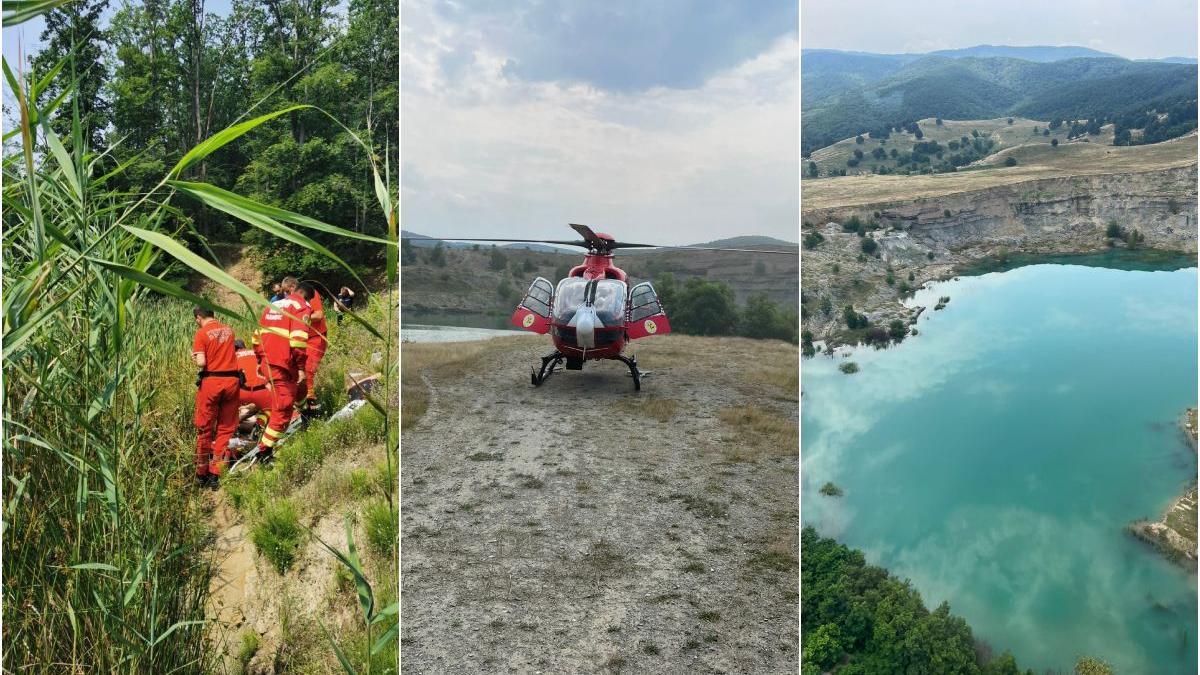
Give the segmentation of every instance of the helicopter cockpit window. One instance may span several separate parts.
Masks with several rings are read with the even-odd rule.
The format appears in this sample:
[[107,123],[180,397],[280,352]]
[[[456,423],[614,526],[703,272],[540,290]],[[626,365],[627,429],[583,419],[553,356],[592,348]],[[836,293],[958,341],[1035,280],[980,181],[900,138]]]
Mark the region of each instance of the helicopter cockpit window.
[[606,327],[623,325],[625,321],[624,312],[625,312],[626,286],[624,282],[613,279],[597,280],[594,304],[597,314]]
[[[626,293],[626,286],[624,282],[612,279],[595,280],[595,291],[593,304],[598,318],[608,327],[618,326],[624,324],[624,316]],[[554,301],[554,322],[561,324],[569,324],[577,312],[585,303],[585,296],[590,282],[580,277],[570,277],[559,282]]]

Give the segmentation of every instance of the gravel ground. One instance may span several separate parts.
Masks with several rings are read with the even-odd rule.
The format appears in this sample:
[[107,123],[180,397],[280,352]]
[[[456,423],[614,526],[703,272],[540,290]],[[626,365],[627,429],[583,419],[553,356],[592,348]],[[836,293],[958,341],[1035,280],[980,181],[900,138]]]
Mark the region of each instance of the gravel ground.
[[[433,362],[419,374],[430,391],[428,413],[402,435],[402,672],[411,674],[495,672],[530,673],[793,673],[798,671],[798,498],[796,346],[777,342],[668,336],[635,344],[641,368],[652,371],[637,395],[620,362],[589,362],[583,372],[558,372],[539,389],[529,385],[528,368],[550,345],[532,337],[491,342],[468,367],[440,368]],[[418,358],[424,345],[405,345],[403,357]]]

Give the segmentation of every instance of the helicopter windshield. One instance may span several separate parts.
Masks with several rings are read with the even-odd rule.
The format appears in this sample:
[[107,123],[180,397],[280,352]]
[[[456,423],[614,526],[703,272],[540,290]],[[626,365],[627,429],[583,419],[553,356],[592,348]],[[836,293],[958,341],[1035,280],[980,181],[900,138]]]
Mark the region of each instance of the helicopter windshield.
[[[626,283],[613,279],[595,280],[595,294],[593,303],[597,316],[607,328],[623,325],[625,319]],[[580,307],[584,306],[585,292],[590,282],[582,277],[568,277],[559,282],[554,300],[554,322],[561,324],[569,324]]]

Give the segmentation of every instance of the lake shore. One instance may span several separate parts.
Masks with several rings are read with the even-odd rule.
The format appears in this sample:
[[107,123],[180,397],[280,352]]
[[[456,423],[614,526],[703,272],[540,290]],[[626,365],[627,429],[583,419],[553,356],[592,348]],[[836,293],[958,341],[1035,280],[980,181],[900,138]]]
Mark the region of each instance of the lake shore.
[[[1180,496],[1174,500],[1157,521],[1138,521],[1128,526],[1129,533],[1154,547],[1170,560],[1188,569],[1194,573],[1197,569],[1197,484],[1193,481],[1189,488]],[[1180,426],[1194,453],[1197,448],[1197,408],[1189,408],[1180,419]]]

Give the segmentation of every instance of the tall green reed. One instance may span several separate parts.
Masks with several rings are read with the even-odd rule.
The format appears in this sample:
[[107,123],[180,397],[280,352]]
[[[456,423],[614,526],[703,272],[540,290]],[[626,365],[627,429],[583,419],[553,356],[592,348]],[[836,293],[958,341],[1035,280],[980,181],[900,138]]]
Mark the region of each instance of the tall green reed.
[[[128,195],[109,186],[124,167],[100,174],[109,163],[105,151],[87,147],[77,107],[72,104],[70,137],[62,140],[45,121],[71,98],[68,93],[38,109],[39,92],[63,71],[65,60],[40,78],[15,73],[3,62],[4,79],[16,98],[21,125],[4,139],[20,136],[20,152],[3,157],[4,191],[3,279],[4,527],[4,669],[37,672],[203,672],[213,666],[206,650],[205,600],[212,571],[204,553],[207,533],[200,503],[190,496],[192,376],[186,358],[191,331],[189,305],[207,306],[246,326],[267,300],[175,239],[189,225],[172,204],[181,194],[274,235],[337,259],[290,225],[374,241],[388,248],[389,280],[395,282],[396,212],[384,180],[375,172],[376,191],[389,225],[388,239],[367,237],[245,199],[208,185],[181,180],[189,166],[260,125],[303,106],[292,106],[229,127],[191,149],[147,194]],[[164,256],[236,292],[246,303],[241,309],[221,307],[151,273]],[[390,360],[393,338],[351,315],[384,345]],[[6,6],[5,26],[36,14],[9,15]],[[391,407],[372,401],[391,425]]]

